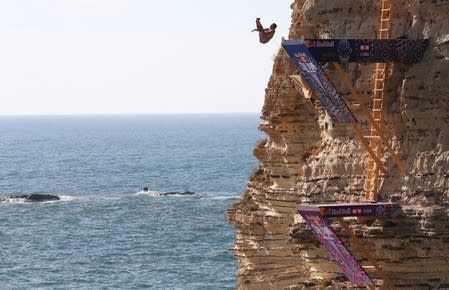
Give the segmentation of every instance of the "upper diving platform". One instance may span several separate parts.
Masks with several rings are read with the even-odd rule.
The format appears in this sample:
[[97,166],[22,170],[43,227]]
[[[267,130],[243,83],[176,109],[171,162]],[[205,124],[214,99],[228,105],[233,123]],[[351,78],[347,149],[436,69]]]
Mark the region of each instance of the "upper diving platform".
[[402,38],[394,39],[315,39],[293,40],[283,40],[282,45],[289,55],[299,52],[301,44],[309,50],[316,62],[347,62],[370,63],[384,63],[388,62],[411,63],[416,63],[422,59],[425,50],[429,43],[428,39],[411,40]]

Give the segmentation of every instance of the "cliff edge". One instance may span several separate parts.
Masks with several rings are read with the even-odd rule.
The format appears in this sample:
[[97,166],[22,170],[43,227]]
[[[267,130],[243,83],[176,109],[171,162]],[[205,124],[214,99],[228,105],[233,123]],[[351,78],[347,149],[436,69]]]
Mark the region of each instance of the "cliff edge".
[[[365,176],[368,154],[349,126],[333,124],[316,99],[304,95],[294,84],[289,75],[297,74],[297,69],[286,53],[281,48],[274,62],[272,74],[267,86],[260,128],[268,137],[255,146],[254,155],[261,163],[253,173],[239,202],[228,208],[228,220],[237,229],[234,253],[239,262],[237,289],[336,289],[353,287],[330,258],[296,210],[297,204],[352,202],[363,201]],[[384,108],[383,128],[395,151],[406,166],[406,175],[401,174],[388,152],[384,154],[383,161],[388,170],[382,179],[378,200],[398,202],[403,209],[393,218],[351,220],[351,227],[377,260],[398,289],[449,289],[449,16],[449,0],[399,0],[392,1],[390,38],[406,36],[410,39],[428,38],[430,43],[421,61],[414,64],[392,64],[388,70]],[[292,20],[289,39],[304,37],[329,38],[356,38],[373,39],[377,36],[382,1],[316,0],[295,0],[292,4]],[[374,64],[360,64],[353,63],[343,65],[354,86],[369,108],[374,85]],[[329,71],[329,77],[359,120],[363,132],[368,132],[369,126],[351,97],[334,72]],[[383,279],[374,273],[369,273],[378,287],[384,286]],[[334,230],[348,243],[347,234],[335,223]]]

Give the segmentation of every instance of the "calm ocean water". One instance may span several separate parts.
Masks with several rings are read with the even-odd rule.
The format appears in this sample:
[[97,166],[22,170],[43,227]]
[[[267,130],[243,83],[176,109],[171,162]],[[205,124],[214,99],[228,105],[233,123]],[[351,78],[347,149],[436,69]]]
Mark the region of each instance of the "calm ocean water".
[[[0,117],[0,197],[6,197],[13,194],[46,193],[63,196],[62,201],[41,203],[0,203],[0,289],[231,289],[235,284],[237,264],[229,249],[234,244],[234,230],[226,221],[226,209],[242,193],[252,169],[258,165],[251,152],[257,140],[264,137],[256,128],[260,122],[257,114],[231,115],[123,116]],[[196,195],[158,197],[136,193],[145,185],[156,191],[195,191]]]

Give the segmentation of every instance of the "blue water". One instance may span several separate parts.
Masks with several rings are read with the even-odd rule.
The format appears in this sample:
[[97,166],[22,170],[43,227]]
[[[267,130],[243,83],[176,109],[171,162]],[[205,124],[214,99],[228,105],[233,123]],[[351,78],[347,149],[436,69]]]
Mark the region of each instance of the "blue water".
[[[62,196],[62,201],[39,203],[0,203],[0,289],[230,289],[235,285],[236,261],[229,249],[234,244],[235,231],[226,221],[226,210],[243,191],[251,171],[258,165],[251,151],[262,134],[256,130],[260,121],[255,113],[235,115],[98,116],[0,117],[0,196],[4,198],[13,194],[46,193]],[[195,191],[196,195],[158,197],[137,193],[143,185],[157,191]]]

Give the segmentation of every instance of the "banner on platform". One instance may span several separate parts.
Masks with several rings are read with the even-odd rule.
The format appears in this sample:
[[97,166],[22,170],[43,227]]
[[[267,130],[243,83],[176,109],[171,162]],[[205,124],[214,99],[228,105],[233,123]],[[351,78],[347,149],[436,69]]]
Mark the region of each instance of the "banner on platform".
[[422,59],[426,48],[429,43],[428,39],[413,40],[398,38],[396,39],[305,39],[304,43],[317,62],[340,62],[379,63],[390,62],[415,63]]
[[302,40],[301,42],[288,42],[290,43],[283,42],[283,46],[290,57],[297,65],[303,78],[307,81],[311,89],[318,97],[322,105],[335,124],[347,124],[356,123],[357,121],[355,117],[343,99],[338,93],[326,74],[314,59]]

